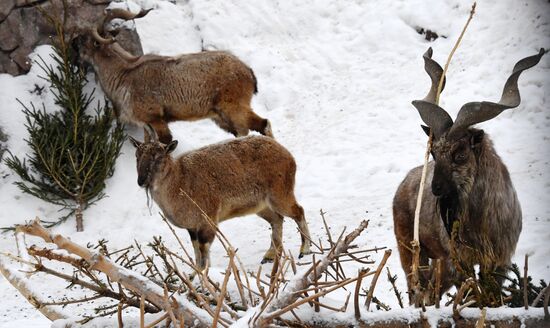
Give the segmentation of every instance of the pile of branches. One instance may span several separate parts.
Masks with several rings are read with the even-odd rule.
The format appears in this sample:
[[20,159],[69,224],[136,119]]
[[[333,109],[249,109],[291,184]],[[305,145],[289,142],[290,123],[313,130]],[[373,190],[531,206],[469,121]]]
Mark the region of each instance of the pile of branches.
[[[363,221],[355,230],[344,236],[345,229],[334,239],[325,221],[327,240],[324,247],[321,240],[311,241],[315,248],[314,253],[309,262],[298,262],[289,251],[281,250],[281,255],[275,259],[270,273],[262,273],[262,265],[255,271],[247,271],[238,257],[236,250],[218,229],[217,237],[227,252],[228,262],[221,283],[214,281],[208,271],[199,269],[171,226],[165,219],[182,250],[173,250],[166,246],[162,238],[156,237],[146,246],[136,244],[114,251],[110,250],[105,240],[84,247],[61,235],[57,235],[41,225],[40,220],[36,219],[31,223],[17,227],[16,237],[19,255],[3,254],[22,264],[27,274],[44,274],[61,279],[69,283],[69,287],[78,286],[86,290],[86,296],[49,301],[45,301],[25,285],[25,279],[14,279],[10,272],[3,272],[27,299],[52,321],[65,317],[59,308],[80,303],[95,304],[93,313],[86,313],[78,323],[84,323],[97,317],[117,315],[119,328],[124,326],[126,309],[133,308],[140,311],[140,327],[153,327],[164,321],[176,327],[182,327],[190,325],[199,327],[228,326],[237,323],[258,327],[274,325],[295,326],[308,326],[307,320],[302,320],[297,313],[300,307],[311,307],[319,313],[320,308],[336,312],[346,312],[352,294],[355,314],[359,318],[361,309],[377,302],[373,294],[379,276],[392,250],[386,250],[382,259],[375,269],[369,255],[385,248],[360,249],[351,243],[368,227],[368,221]],[[324,304],[323,297],[336,291],[345,291],[347,296],[340,307]],[[343,262],[357,262],[363,267],[353,276],[347,276],[343,269]],[[40,237],[48,247],[28,246],[23,241],[25,236]],[[373,275],[373,279],[366,295],[360,294],[362,278]],[[230,281],[237,291],[230,294],[228,287]],[[365,305],[359,303],[359,296],[367,296]],[[9,267],[0,262],[0,268],[5,271]],[[65,274],[67,266],[72,270],[72,274]],[[355,282],[355,288],[345,288]],[[65,270],[53,269],[63,265]]]

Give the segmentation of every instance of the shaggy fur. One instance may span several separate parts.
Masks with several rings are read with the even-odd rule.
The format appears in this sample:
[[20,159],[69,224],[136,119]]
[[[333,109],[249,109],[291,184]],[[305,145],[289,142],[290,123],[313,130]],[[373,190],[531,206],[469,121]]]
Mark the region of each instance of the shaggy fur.
[[[423,55],[425,69],[432,82],[429,92],[423,100],[416,100],[411,103],[418,111],[422,120],[428,126],[423,126],[425,132],[433,137],[432,154],[434,160],[428,164],[427,177],[428,184],[424,186],[419,228],[420,256],[420,268],[428,267],[430,259],[441,259],[443,264],[441,293],[446,292],[454,281],[459,282],[463,279],[462,273],[471,274],[475,265],[479,264],[481,281],[489,272],[505,273],[514,253],[522,227],[522,217],[521,208],[507,169],[494,149],[491,140],[482,131],[471,126],[492,119],[505,110],[519,106],[521,101],[517,82],[522,72],[537,65],[546,50],[540,49],[538,54],[524,58],[516,63],[504,86],[499,102],[482,101],[468,102],[461,107],[454,122],[448,113],[437,104],[436,97],[440,80],[445,81],[442,67],[432,59],[433,50],[429,48]],[[410,171],[398,188],[393,201],[394,228],[402,266],[406,274],[409,291],[414,289],[411,283],[412,253],[409,247],[413,239],[415,210],[423,167],[418,167]],[[433,265],[430,272],[422,271],[419,277],[421,286],[426,288],[433,272]],[[413,301],[414,296],[409,293],[409,301]],[[487,283],[494,285],[490,278]],[[501,278],[496,282],[503,284]]]
[[[177,140],[167,145],[154,141],[141,143],[132,138],[136,153],[139,185],[150,189],[153,198],[170,222],[177,226],[188,230],[195,249],[196,261],[202,269],[206,266],[209,256],[209,247],[215,236],[215,229],[204,218],[201,209],[217,224],[225,220],[250,214],[256,214],[270,223],[272,228],[272,244],[264,257],[264,261],[271,261],[282,248],[282,227],[284,215],[295,220],[302,234],[301,256],[310,252],[310,236],[303,209],[295,200],[294,189],[296,166],[293,156],[274,139],[262,136],[250,136],[212,145],[182,154],[177,158],[172,158],[169,154],[176,146]],[[198,204],[193,203],[186,195],[182,194],[182,190]]]
[[[470,128],[463,137],[455,141],[448,141],[444,136],[433,144],[433,153],[435,160],[428,163],[427,180],[425,186],[420,218],[419,236],[421,247],[421,266],[429,266],[429,259],[442,259],[444,264],[441,294],[450,288],[453,280],[457,278],[450,256],[451,252],[449,233],[455,220],[459,221],[458,237],[455,242],[457,261],[470,266],[479,263],[481,272],[502,271],[510,264],[522,227],[522,219],[521,208],[507,169],[494,149],[491,140],[479,130]],[[420,182],[422,167],[417,167],[410,171],[397,190],[393,202],[394,227],[402,266],[406,274],[410,289],[410,275],[413,255],[409,249],[413,236],[414,215]],[[430,276],[426,271],[421,277],[421,282],[425,288]],[[434,196],[434,191],[441,193],[439,197]]]
[[102,88],[115,107],[119,119],[124,122],[139,125],[150,124],[165,144],[173,140],[167,123],[180,120],[189,121],[210,118],[223,129],[237,136],[246,136],[250,129],[273,138],[269,121],[260,117],[254,113],[250,105],[253,94],[257,91],[257,83],[253,71],[234,55],[223,51],[209,51],[172,57],[145,55],[130,61],[131,54],[121,55],[122,50],[118,44],[98,44],[90,35],[80,40],[81,57],[93,66]]

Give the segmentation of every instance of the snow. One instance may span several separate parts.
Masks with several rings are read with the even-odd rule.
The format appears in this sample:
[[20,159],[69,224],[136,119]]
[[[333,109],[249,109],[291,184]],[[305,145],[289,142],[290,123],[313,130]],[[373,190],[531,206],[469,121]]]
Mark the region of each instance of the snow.
[[[427,138],[420,128],[420,118],[410,102],[424,97],[429,87],[429,79],[423,69],[422,55],[431,45],[437,62],[444,63],[468,16],[471,2],[451,0],[351,1],[323,0],[246,2],[234,0],[182,1],[141,0],[136,3],[155,10],[135,22],[146,52],[167,55],[211,49],[230,50],[253,68],[258,80],[259,92],[253,99],[253,107],[256,113],[271,120],[275,137],[294,154],[298,165],[296,195],[303,207],[314,239],[325,237],[319,209],[326,211],[333,234],[339,234],[346,225],[351,232],[364,218],[370,219],[369,228],[355,242],[362,247],[386,246],[394,250],[388,264],[402,292],[406,290],[393,231],[391,204],[396,187],[410,169],[422,163]],[[537,66],[523,73],[519,82],[522,105],[480,125],[493,140],[499,154],[508,167],[522,206],[523,229],[513,261],[522,266],[524,254],[530,254],[529,272],[535,280],[550,278],[550,249],[546,243],[550,237],[550,130],[549,99],[550,81],[550,55],[545,55]],[[487,0],[478,3],[475,16],[449,68],[447,84],[440,103],[454,117],[463,103],[480,100],[496,101],[513,66],[518,60],[550,45],[550,13],[544,0]],[[75,233],[74,219],[54,230],[83,245],[105,237],[113,249],[131,244],[134,239],[143,244],[160,234],[176,250],[178,245],[158,214],[159,209],[154,205],[150,216],[144,191],[138,187],[133,147],[126,142],[117,163],[115,174],[107,183],[107,197],[84,212],[85,232]],[[27,152],[25,118],[16,99],[52,110],[53,96],[47,89],[41,96],[31,92],[35,84],[44,85],[39,68],[35,64],[27,75],[16,77],[0,73],[0,125],[10,137],[8,144],[12,153],[22,156]],[[0,189],[0,227],[21,223],[38,216],[49,220],[58,217],[57,208],[20,192],[13,184],[17,179],[2,162]],[[238,250],[247,269],[255,270],[269,245],[270,225],[254,216],[223,222],[221,229]],[[4,278],[0,278],[0,327],[48,327],[49,323],[20,296]],[[176,152],[180,153],[233,137],[208,121],[172,123],[170,127],[179,144]],[[300,242],[294,223],[286,220],[283,245],[296,255]],[[384,275],[379,281],[374,295],[395,309],[399,307]],[[39,285],[44,297],[53,296],[66,285],[34,276],[29,282]],[[216,241],[211,248],[213,271],[224,271],[227,259],[220,243]],[[16,253],[15,239],[11,233],[0,236],[0,251]],[[419,26],[444,36],[430,43],[414,30]],[[331,297],[326,303],[342,306],[344,293]],[[35,53],[48,61],[49,46],[40,46]],[[358,267],[347,264],[346,271],[356,274]],[[182,240],[190,247],[187,233],[181,231]],[[130,134],[140,137],[140,130],[128,128]],[[29,245],[38,241],[28,238]]]

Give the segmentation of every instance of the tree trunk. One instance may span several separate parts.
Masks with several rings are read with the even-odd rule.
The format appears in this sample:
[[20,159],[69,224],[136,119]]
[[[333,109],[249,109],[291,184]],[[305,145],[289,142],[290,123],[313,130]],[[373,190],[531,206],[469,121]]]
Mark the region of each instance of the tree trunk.
[[83,225],[83,204],[81,200],[79,200],[78,203],[77,207],[75,211],[76,221],[76,228],[77,232],[80,232],[84,230]]

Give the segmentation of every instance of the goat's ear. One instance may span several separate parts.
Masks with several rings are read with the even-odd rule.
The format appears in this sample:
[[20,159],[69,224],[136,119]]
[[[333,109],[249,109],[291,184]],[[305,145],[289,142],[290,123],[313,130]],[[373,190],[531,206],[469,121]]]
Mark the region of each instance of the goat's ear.
[[129,139],[132,144],[135,148],[138,148],[141,144],[141,142],[137,141],[137,140],[130,136]]
[[483,140],[484,136],[484,131],[482,130],[474,130],[471,135],[470,140],[470,144],[472,148],[475,148],[479,146]]
[[421,125],[421,127],[428,137],[429,136],[430,136],[431,131],[430,127],[429,127],[425,125]]
[[165,147],[165,151],[167,155],[168,154],[172,152],[177,148],[178,142],[177,140],[173,140]]

